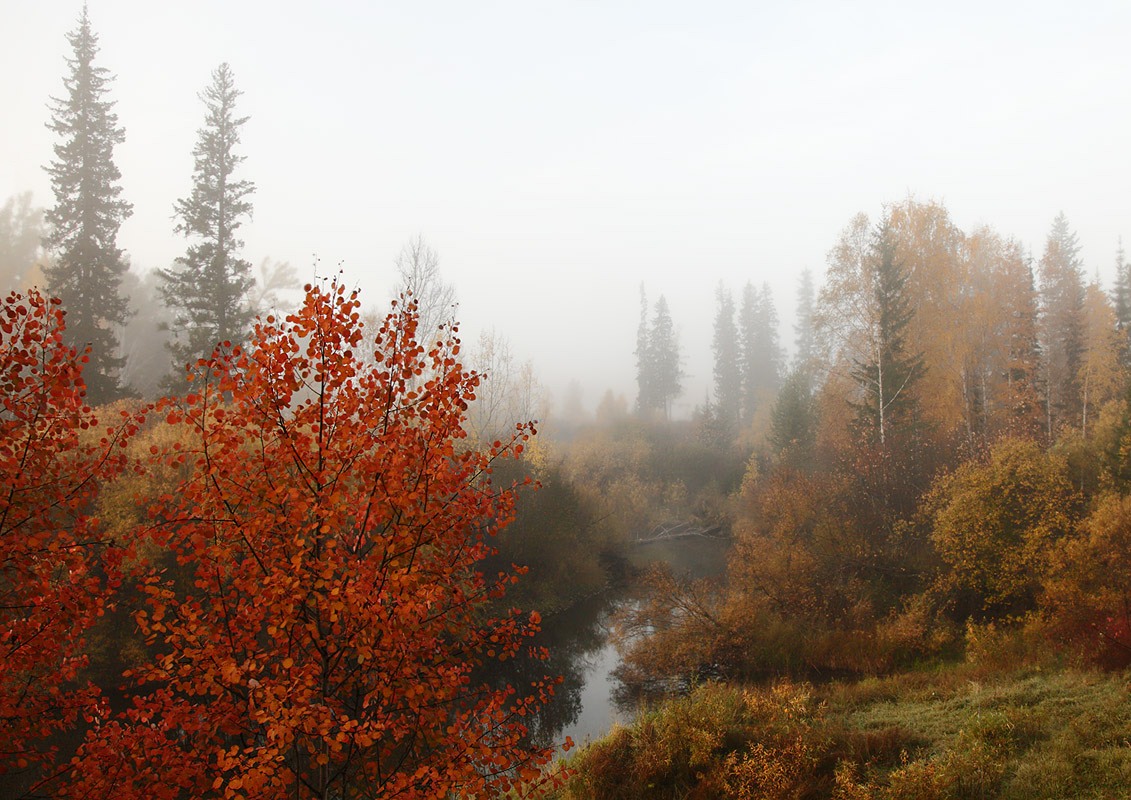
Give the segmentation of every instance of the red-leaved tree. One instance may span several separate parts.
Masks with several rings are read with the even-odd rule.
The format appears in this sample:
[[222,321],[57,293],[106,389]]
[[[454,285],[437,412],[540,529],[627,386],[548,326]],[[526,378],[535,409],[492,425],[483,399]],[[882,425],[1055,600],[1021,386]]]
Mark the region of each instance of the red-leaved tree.
[[135,673],[138,690],[131,709],[92,731],[78,757],[77,796],[127,798],[339,798],[492,796],[537,779],[552,753],[523,745],[523,719],[553,692],[551,678],[525,687],[493,688],[474,676],[485,662],[523,656],[539,615],[489,614],[512,576],[483,577],[475,568],[490,550],[489,537],[513,517],[513,494],[490,483],[492,461],[521,452],[531,427],[519,425],[512,439],[481,452],[464,445],[464,420],[479,377],[462,369],[454,329],[427,348],[416,341],[413,306],[398,303],[368,343],[364,340],[357,297],[337,285],[309,288],[301,309],[281,322],[269,317],[257,326],[250,345],[198,363],[188,396],[159,404],[168,422],[181,428],[186,446],[154,457],[183,466],[187,478],[151,510],[148,534],[177,560],[142,580],[149,603],[136,620],[157,656]]
[[80,672],[86,663],[84,635],[104,612],[115,578],[119,549],[106,547],[90,508],[101,484],[121,471],[125,461],[122,445],[137,423],[127,415],[115,429],[100,430],[95,414],[85,403],[81,372],[85,357],[63,343],[64,315],[58,301],[30,291],[27,295],[11,294],[0,303],[0,528],[0,784],[37,793],[57,774],[53,741],[82,717],[98,714],[99,696],[95,687],[79,684]]

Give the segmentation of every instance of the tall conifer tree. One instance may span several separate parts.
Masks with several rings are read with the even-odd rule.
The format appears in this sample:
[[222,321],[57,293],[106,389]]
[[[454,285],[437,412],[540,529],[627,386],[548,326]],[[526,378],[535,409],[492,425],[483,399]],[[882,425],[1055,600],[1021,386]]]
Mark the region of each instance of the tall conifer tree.
[[807,268],[802,271],[798,282],[796,308],[796,321],[794,327],[795,336],[794,371],[807,376],[812,369],[817,350],[814,320],[815,310],[815,288],[811,271]]
[[735,320],[735,304],[730,292],[721,282],[716,291],[717,305],[712,346],[714,357],[714,367],[713,371],[716,413],[724,431],[733,432],[737,427],[741,411],[742,391],[742,380],[738,332]]
[[171,351],[175,362],[174,385],[178,384],[185,364],[208,355],[219,342],[239,343],[246,338],[254,311],[247,303],[248,290],[255,284],[250,263],[239,254],[244,242],[237,236],[239,228],[252,212],[250,197],[256,188],[252,182],[236,178],[236,171],[245,158],[234,151],[240,140],[240,128],[249,118],[236,116],[235,106],[240,93],[235,87],[230,66],[224,62],[212,74],[212,81],[201,96],[206,108],[205,126],[200,129],[193,153],[195,162],[191,195],[175,203],[176,232],[184,234],[190,243],[185,255],[177,259],[173,268],[159,271],[164,282],[161,291],[165,304],[173,310]]
[[798,367],[787,376],[771,410],[770,419],[769,441],[781,465],[797,469],[805,469],[811,465],[816,436],[816,421],[810,384],[808,377]]
[[1117,247],[1115,263],[1115,275],[1111,297],[1120,330],[1127,330],[1131,325],[1131,271],[1131,264],[1127,263],[1121,237]]
[[1125,361],[1131,358],[1131,264],[1126,259],[1124,249],[1120,237],[1116,254],[1115,275],[1111,297],[1116,316],[1118,329],[1122,332],[1124,347],[1124,357]]
[[643,282],[639,289],[640,299],[640,311],[635,350],[636,362],[636,374],[638,389],[636,404],[636,412],[642,414],[654,409],[654,402],[652,353],[650,349],[650,332],[647,299]]
[[1047,432],[1051,440],[1060,424],[1075,424],[1082,419],[1082,397],[1078,380],[1084,352],[1084,307],[1085,289],[1077,239],[1064,214],[1060,213],[1055,219],[1039,264],[1040,290],[1040,338]]
[[742,303],[739,314],[739,333],[741,348],[744,417],[748,422],[764,401],[770,401],[780,387],[783,357],[778,334],[778,318],[769,283],[764,283],[760,290],[748,283],[744,289]]
[[1012,435],[1034,437],[1044,430],[1042,405],[1038,391],[1041,353],[1038,336],[1038,304],[1031,263],[1018,242],[1010,241],[1006,246],[995,276],[996,304],[1003,313],[1004,323],[1000,337],[1006,348],[1004,403],[1007,412],[1004,422],[1005,427]]
[[677,333],[665,298],[662,294],[656,302],[649,334],[650,361],[653,369],[652,386],[654,407],[664,412],[665,418],[670,419],[673,402],[681,394],[683,373],[680,364],[680,351]]
[[69,73],[64,79],[65,97],[52,99],[52,118],[47,126],[61,138],[54,148],[55,158],[47,168],[56,202],[45,214],[50,230],[43,242],[54,258],[45,271],[48,291],[62,300],[66,315],[66,336],[69,343],[81,349],[90,347],[89,359],[84,374],[89,402],[107,402],[121,393],[118,376],[124,361],[119,355],[115,327],[125,322],[130,312],[120,284],[129,267],[116,239],[120,226],[132,211],[132,205],[121,198],[120,173],[113,160],[114,146],[124,141],[124,132],[106,95],[113,78],[106,69],[93,64],[99,48],[85,5],[76,29],[66,36],[74,52],[67,60]]
[[636,350],[638,394],[636,404],[637,414],[648,415],[662,412],[665,417],[670,417],[672,403],[682,392],[679,342],[665,297],[661,295],[654,307],[653,315],[649,321],[647,302],[643,285],[640,287],[640,320],[638,329]]
[[867,288],[874,311],[868,333],[868,346],[862,357],[855,359],[851,374],[862,392],[862,399],[855,403],[856,418],[861,434],[869,441],[884,446],[894,431],[910,426],[916,421],[917,403],[914,387],[925,371],[921,354],[910,352],[907,343],[908,327],[914,313],[906,290],[907,274],[895,258],[896,241],[889,219],[885,217],[878,226],[874,234]]

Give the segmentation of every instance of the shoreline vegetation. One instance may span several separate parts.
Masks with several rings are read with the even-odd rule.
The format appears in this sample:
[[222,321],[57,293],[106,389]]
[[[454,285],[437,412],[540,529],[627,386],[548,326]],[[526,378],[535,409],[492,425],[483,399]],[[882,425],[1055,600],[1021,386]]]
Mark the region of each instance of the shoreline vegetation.
[[1126,796],[1131,782],[1131,693],[1126,676],[1058,665],[979,663],[968,661],[850,682],[834,681],[820,685],[782,680],[756,686],[708,682],[643,713],[631,726],[619,726],[563,762],[570,776],[564,786],[549,796],[557,800],[653,798],[827,798],[831,800],[930,800],[934,798],[1109,798]]

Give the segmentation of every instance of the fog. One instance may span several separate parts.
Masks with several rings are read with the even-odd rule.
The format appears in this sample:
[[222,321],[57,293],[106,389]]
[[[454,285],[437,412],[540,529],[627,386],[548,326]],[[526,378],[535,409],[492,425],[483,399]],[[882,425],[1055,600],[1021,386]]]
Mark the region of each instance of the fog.
[[[191,190],[192,148],[204,114],[198,96],[218,63],[230,62],[241,96],[243,177],[256,182],[254,219],[244,227],[246,259],[291,262],[302,276],[344,274],[373,306],[384,303],[395,280],[394,260],[407,240],[421,233],[439,255],[442,274],[456,286],[466,340],[493,327],[559,397],[569,380],[580,380],[590,409],[608,388],[632,400],[639,287],[666,297],[680,334],[687,380],[676,411],[683,416],[705,397],[711,378],[710,338],[716,285],[723,280],[737,295],[747,281],[772,285],[786,345],[790,346],[796,276],[806,267],[820,278],[828,251],[853,214],[912,197],[941,201],[964,231],[985,223],[1026,243],[1038,256],[1054,216],[1063,210],[1078,235],[1087,274],[1110,275],[1119,236],[1131,233],[1131,150],[1128,146],[1131,4],[1097,1],[1075,16],[1060,2],[921,4],[810,2],[764,4],[627,2],[426,4],[172,3],[95,0],[88,7],[101,49],[97,62],[117,77],[109,93],[127,138],[115,151],[124,197],[135,207],[118,238],[136,271],[167,267],[185,248],[171,221],[173,203]],[[38,206],[50,206],[48,97],[61,95],[67,43],[82,5],[0,0],[0,200],[30,189]]]

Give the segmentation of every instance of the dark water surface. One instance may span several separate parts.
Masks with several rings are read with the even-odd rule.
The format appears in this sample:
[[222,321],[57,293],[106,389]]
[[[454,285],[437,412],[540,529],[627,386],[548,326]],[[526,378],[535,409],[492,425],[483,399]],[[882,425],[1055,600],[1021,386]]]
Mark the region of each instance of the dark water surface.
[[[614,699],[617,682],[613,674],[620,662],[620,655],[608,635],[616,611],[634,600],[634,587],[630,581],[627,585],[609,589],[599,595],[583,600],[556,614],[543,617],[543,641],[550,650],[550,662],[542,665],[549,673],[564,676],[554,699],[543,711],[534,727],[537,740],[544,744],[561,743],[568,734],[577,745],[603,737],[616,723],[630,724],[634,718],[635,707],[619,707]],[[730,541],[689,537],[634,546],[629,555],[633,568],[642,569],[655,562],[665,562],[675,574],[699,578],[723,573]]]

